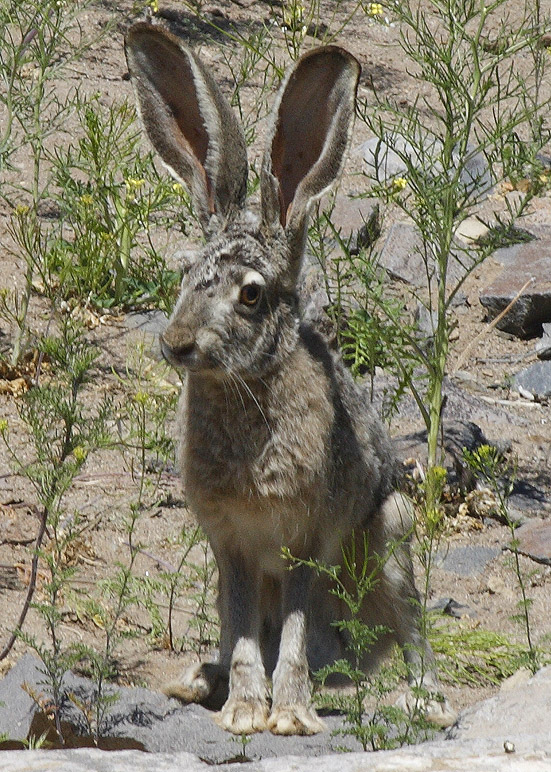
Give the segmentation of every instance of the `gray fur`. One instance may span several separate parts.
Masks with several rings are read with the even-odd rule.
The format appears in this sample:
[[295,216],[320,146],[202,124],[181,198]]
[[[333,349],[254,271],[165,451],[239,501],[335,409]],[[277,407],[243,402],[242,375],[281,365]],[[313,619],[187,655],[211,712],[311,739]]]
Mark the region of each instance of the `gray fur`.
[[[296,287],[311,202],[328,188],[340,171],[351,132],[359,67],[352,55],[336,47],[319,48],[299,60],[277,96],[261,175],[262,215],[257,221],[244,207],[241,183],[231,186],[227,171],[247,168],[242,134],[234,119],[221,147],[221,132],[229,107],[199,61],[180,41],[158,27],[139,24],[128,33],[127,56],[146,130],[167,164],[179,172],[205,216],[206,246],[186,265],[179,300],[160,342],[167,361],[187,372],[180,405],[180,465],[188,502],[207,534],[219,567],[220,662],[191,667],[167,691],[186,701],[223,702],[217,721],[236,735],[268,729],[279,734],[311,734],[324,728],[310,703],[310,671],[346,654],[346,642],[330,622],[347,616],[322,579],[303,567],[289,571],[281,553],[284,546],[297,558],[315,558],[333,565],[342,561],[341,545],[355,541],[360,559],[367,532],[370,549],[383,556],[395,545],[361,614],[368,622],[386,625],[394,631],[378,648],[396,640],[403,648],[413,681],[428,669],[425,681],[436,687],[431,650],[420,636],[417,601],[407,537],[411,526],[409,504],[396,489],[396,464],[386,432],[362,397],[339,358],[332,354],[318,333],[300,322]],[[180,104],[177,123],[170,118],[178,83],[161,88],[158,81],[173,79],[175,68],[187,78],[185,91],[196,90],[188,119]],[[443,723],[450,722],[448,708],[433,700],[428,707]],[[194,141],[198,120],[197,104],[205,132],[199,147]],[[171,50],[171,68],[164,73],[162,51]],[[200,184],[204,179],[217,193],[210,198]],[[365,668],[372,667],[374,652],[367,652]],[[274,681],[270,703],[267,677]],[[183,66],[173,67],[181,55]],[[178,147],[182,158],[172,157]]]

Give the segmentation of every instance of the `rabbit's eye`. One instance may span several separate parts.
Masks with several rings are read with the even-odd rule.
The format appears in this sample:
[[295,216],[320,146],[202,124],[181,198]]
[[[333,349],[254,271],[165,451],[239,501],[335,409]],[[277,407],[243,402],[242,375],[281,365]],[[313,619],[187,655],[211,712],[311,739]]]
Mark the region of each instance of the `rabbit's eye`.
[[243,286],[240,292],[239,301],[241,304],[246,306],[251,307],[255,306],[258,302],[260,298],[261,294],[261,287],[256,284],[248,284]]

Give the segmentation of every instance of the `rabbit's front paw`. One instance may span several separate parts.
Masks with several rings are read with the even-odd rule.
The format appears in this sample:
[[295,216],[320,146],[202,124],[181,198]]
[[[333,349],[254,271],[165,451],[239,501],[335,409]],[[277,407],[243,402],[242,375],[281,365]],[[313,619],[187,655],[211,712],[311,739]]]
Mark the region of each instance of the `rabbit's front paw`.
[[233,699],[230,697],[222,709],[215,718],[219,726],[226,730],[238,735],[255,733],[265,731],[267,724],[267,716],[268,712],[266,702],[259,700],[249,700]]
[[268,721],[268,727],[273,734],[282,735],[312,735],[321,732],[325,730],[325,726],[318,716],[314,709],[303,705],[293,705],[289,706],[281,706],[273,709]]

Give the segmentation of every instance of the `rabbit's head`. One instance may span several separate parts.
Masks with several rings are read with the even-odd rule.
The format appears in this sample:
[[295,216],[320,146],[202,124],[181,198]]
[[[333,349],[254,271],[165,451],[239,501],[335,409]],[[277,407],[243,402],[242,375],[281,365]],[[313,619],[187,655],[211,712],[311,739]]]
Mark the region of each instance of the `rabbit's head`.
[[219,89],[206,66],[181,40],[158,26],[140,22],[130,29],[126,41],[126,54],[142,119],[150,140],[171,172],[189,188],[207,243],[184,260],[181,294],[161,342],[164,355],[173,365],[222,375],[227,372],[258,378],[279,364],[295,346],[299,326],[296,287],[306,235],[308,216],[312,202],[330,188],[341,169],[352,129],[359,64],[347,51],[331,46],[316,49],[303,56],[289,73],[278,94],[268,127],[268,140],[261,167],[261,210],[258,218],[245,209],[248,167],[244,134],[231,107]]

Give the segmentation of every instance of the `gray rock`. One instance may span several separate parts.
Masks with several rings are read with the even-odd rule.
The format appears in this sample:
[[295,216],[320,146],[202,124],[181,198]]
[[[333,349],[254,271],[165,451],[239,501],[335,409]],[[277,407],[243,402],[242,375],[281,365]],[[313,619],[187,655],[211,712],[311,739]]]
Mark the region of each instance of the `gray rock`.
[[[549,727],[551,723],[551,668],[546,667],[526,682],[470,707],[461,713],[456,726],[450,730],[447,738],[391,751],[326,755],[315,758],[296,755],[295,738],[283,738],[288,754],[279,758],[257,758],[249,752],[252,761],[246,766],[248,772],[373,772],[504,772],[551,772],[551,749],[549,743]],[[4,752],[0,754],[0,772],[131,772],[204,772],[213,768],[188,752],[146,754],[134,751],[105,753],[97,749],[86,748],[73,751],[46,751]],[[243,764],[228,764],[217,768],[226,772],[243,771]]]
[[[361,153],[368,169],[368,174],[384,184],[388,184],[395,177],[407,175],[408,171],[408,165],[426,170],[428,174],[440,174],[442,166],[437,159],[442,150],[442,143],[438,140],[421,148],[415,146],[401,136],[396,136],[381,138],[375,137],[368,140],[359,147],[357,151]],[[467,150],[470,154],[459,177],[467,195],[476,194],[477,198],[481,199],[487,196],[492,188],[492,180],[489,168],[483,153],[475,153],[472,146]],[[408,159],[408,163],[404,160],[404,156]]]
[[463,173],[461,175],[461,180],[465,187],[467,192],[476,192],[479,200],[487,197],[493,189],[493,181],[490,169],[483,153],[479,152],[475,154],[473,146],[468,146],[468,151],[471,155],[466,161]]
[[304,257],[298,284],[300,305],[302,318],[321,332],[329,339],[335,338],[334,326],[328,314],[330,303],[324,280],[322,268],[314,255],[307,251]]
[[476,217],[468,217],[460,223],[456,231],[456,237],[468,243],[478,242],[482,237],[486,236],[489,230],[488,226]]
[[[420,166],[420,161],[418,149],[413,147],[409,142],[401,137],[396,137],[391,143],[374,136],[361,145],[358,149],[367,165],[369,175],[374,177],[380,182],[386,184],[396,177],[407,173],[407,165],[401,156],[406,155],[411,159],[415,166]],[[433,159],[441,149],[439,145],[431,155],[431,163],[435,163]]]
[[[323,757],[317,760],[291,756],[276,760],[265,760],[253,761],[245,766],[247,772],[341,772],[479,772],[551,772],[551,759],[544,751],[537,754],[514,752],[511,757],[507,755],[503,747],[479,748],[477,743],[454,745],[449,743],[430,747],[422,754],[413,749],[402,749],[398,751],[381,751],[376,754],[343,754]],[[205,772],[213,768],[187,753],[150,755],[132,751],[107,754],[98,749],[82,749],[75,751],[33,751],[4,753],[0,759],[0,772],[101,772]],[[243,763],[215,767],[222,772],[243,772]]]
[[541,361],[535,363],[514,376],[513,387],[518,390],[522,389],[524,392],[528,392],[536,398],[543,398],[551,396],[551,361]]
[[[479,426],[471,421],[458,419],[456,420],[445,420],[442,427],[443,433],[445,454],[443,463],[448,472],[449,481],[458,483],[462,489],[469,490],[474,489],[476,481],[472,473],[463,460],[463,449],[474,451],[482,445],[490,445],[497,448],[501,452],[506,452],[511,444],[500,440],[490,441]],[[427,430],[423,430],[405,435],[399,435],[392,439],[398,457],[404,459],[413,457],[425,463],[427,456]]]
[[[380,255],[380,265],[385,268],[391,277],[407,283],[415,287],[426,287],[429,281],[437,281],[438,268],[431,254],[426,254],[421,237],[417,230],[408,223],[400,222],[393,225],[390,229]],[[448,279],[452,284],[456,284],[465,274],[472,262],[471,252],[463,245],[456,244],[454,252],[449,259],[447,271]]]
[[[379,212],[377,200],[357,198],[338,194],[335,199],[331,213],[331,220],[341,240],[348,245],[350,252],[354,254],[377,239],[380,233]],[[317,257],[307,251],[305,255],[299,280],[299,296],[301,300],[301,310],[304,320],[312,324],[331,341],[335,339],[336,329],[327,312],[332,301],[328,296],[324,273]],[[325,246],[329,280],[334,283],[334,272],[330,263],[335,257],[342,256],[342,250],[337,239],[330,236]],[[351,274],[348,278],[347,290],[352,296],[348,299],[349,305],[354,306],[354,293],[360,296],[364,291],[361,281],[357,276]]]
[[537,672],[527,683],[510,691],[504,692],[466,709],[461,715],[457,725],[449,733],[450,739],[464,742],[471,740],[478,743],[485,740],[491,743],[492,747],[502,747],[506,741],[513,742],[518,753],[530,750],[535,754],[540,751],[548,754],[548,762],[551,766],[551,750],[549,730],[551,726],[551,667],[546,667]]
[[56,751],[11,751],[0,753],[0,772],[103,772],[206,772],[212,768],[192,754],[183,752],[175,754],[149,754],[137,751],[106,752],[95,748],[83,748],[74,750]]
[[530,243],[535,240],[546,241],[551,239],[551,225],[543,223],[531,223],[529,228],[517,228],[526,237],[524,242],[520,242],[511,246],[498,248],[492,255],[492,258],[504,266],[514,265],[518,260],[519,252],[526,243]]
[[536,342],[535,350],[539,359],[544,360],[551,360],[551,323],[542,324],[543,332],[542,338]]
[[32,722],[38,708],[35,702],[28,693],[21,688],[23,683],[33,684],[40,691],[40,685],[44,678],[39,669],[39,664],[36,658],[30,654],[25,654],[20,658],[15,667],[10,670],[0,682],[0,735],[4,734],[11,740],[22,740],[28,738]]
[[539,513],[541,514],[542,510],[549,510],[550,504],[545,492],[528,482],[521,480],[517,480],[514,484],[513,491],[508,500],[509,509],[519,510],[522,516],[533,515]]
[[133,312],[126,315],[125,320],[125,326],[129,329],[136,329],[152,335],[159,335],[165,329],[167,322],[167,318],[163,311],[156,310],[142,312]]
[[[126,741],[133,748],[137,743],[150,753],[177,753],[184,749],[211,763],[223,763],[239,755],[242,749],[240,740],[218,727],[213,718],[213,713],[200,705],[184,705],[159,693],[144,688],[108,686],[105,693],[118,697],[107,713],[101,732],[102,738],[120,738],[123,748]],[[36,703],[21,686],[27,683],[35,693],[49,697],[50,691],[38,660],[32,654],[25,654],[0,683],[0,735],[4,734],[13,740],[26,740],[33,734],[33,720],[40,711]],[[361,745],[352,737],[333,737],[332,732],[343,727],[345,719],[337,714],[323,717],[329,731],[309,737],[296,737],[291,739],[266,732],[252,736],[247,749],[248,756],[259,758],[277,757],[290,752],[306,756],[318,756],[332,752],[340,745],[352,751],[361,750]],[[64,677],[62,688],[65,695],[72,694],[76,699],[63,698],[59,717],[71,725],[75,735],[88,735],[88,729],[83,714],[75,705],[93,702],[94,684],[89,679],[67,672]]]
[[438,314],[436,310],[430,310],[422,303],[418,301],[415,313],[415,319],[417,326],[417,330],[422,339],[432,340],[437,326],[438,318]]
[[429,604],[428,608],[432,611],[440,611],[445,615],[455,618],[460,619],[467,617],[472,618],[477,618],[477,612],[467,605],[459,603],[453,598],[448,597],[446,598],[441,598],[434,602]]
[[532,520],[523,525],[517,530],[515,535],[518,540],[519,544],[518,548],[521,553],[540,563],[551,565],[551,522],[539,520]]
[[480,575],[489,562],[497,557],[502,551],[498,548],[466,545],[461,547],[453,548],[448,551],[441,551],[436,554],[436,562],[437,566],[451,573],[466,577]]
[[525,288],[506,314],[497,324],[498,329],[522,338],[541,336],[543,332],[543,324],[551,321],[551,235],[544,236],[528,243],[518,244],[506,250],[500,250],[494,254],[496,258],[506,266],[498,278],[482,291],[479,298],[482,305],[486,308],[488,320],[492,320],[508,307],[524,286]]
[[167,318],[164,312],[157,310],[150,311],[130,313],[125,316],[125,325],[128,329],[142,334],[142,336],[148,347],[148,352],[155,360],[162,360],[162,355],[159,340],[159,336],[167,326]]
[[340,236],[344,241],[349,243],[352,252],[357,251],[363,246],[367,246],[374,242],[380,233],[379,208],[377,199],[353,197],[337,194],[331,213],[331,220]]

